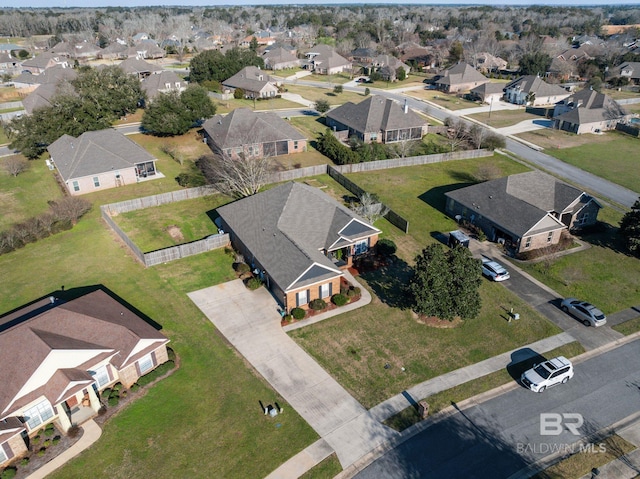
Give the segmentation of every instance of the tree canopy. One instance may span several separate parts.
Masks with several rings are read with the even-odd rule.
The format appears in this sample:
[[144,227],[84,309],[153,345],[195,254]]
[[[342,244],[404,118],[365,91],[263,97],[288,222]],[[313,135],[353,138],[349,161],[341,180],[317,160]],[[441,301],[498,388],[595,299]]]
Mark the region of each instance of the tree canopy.
[[630,211],[625,214],[621,220],[619,232],[626,240],[626,245],[630,252],[640,257],[640,198],[635,202]]
[[156,136],[172,136],[184,134],[195,124],[215,114],[216,108],[210,100],[205,89],[197,85],[191,85],[181,93],[174,91],[159,94],[147,107],[143,115],[141,125],[144,130]]
[[545,53],[540,51],[536,51],[522,56],[519,62],[522,75],[538,75],[543,76],[549,69],[552,60],[550,56]]
[[413,304],[413,309],[419,314],[438,317],[442,319],[451,320],[458,316],[464,319],[476,317],[479,313],[481,305],[479,290],[481,279],[481,269],[479,261],[473,257],[468,249],[460,246],[450,249],[444,250],[442,245],[435,243],[425,248],[416,258],[413,276],[408,287]]
[[60,86],[55,96],[50,100],[51,106],[37,109],[30,115],[26,115],[12,120],[7,126],[11,142],[11,147],[20,150],[27,158],[34,159],[43,153],[49,145],[65,134],[76,137],[87,131],[93,131],[108,128],[122,115],[135,111],[143,95],[139,82],[135,77],[128,75],[119,68],[112,66],[99,70],[88,68],[82,69],[75,80]]
[[190,63],[190,81],[199,83],[204,81],[211,80],[221,82],[229,78],[246,66],[264,67],[264,60],[257,56],[255,52],[238,48],[232,48],[224,54],[217,50],[207,50],[195,56]]

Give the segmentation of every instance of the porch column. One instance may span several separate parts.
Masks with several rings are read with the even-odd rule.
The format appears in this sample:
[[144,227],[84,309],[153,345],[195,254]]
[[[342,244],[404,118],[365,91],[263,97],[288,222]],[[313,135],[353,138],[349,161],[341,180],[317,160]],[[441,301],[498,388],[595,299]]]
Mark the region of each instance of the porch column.
[[101,404],[99,399],[96,394],[92,386],[91,386],[87,388],[87,390],[90,401],[90,406],[96,413],[101,408]]
[[58,413],[58,420],[60,423],[64,431],[68,431],[71,427],[72,425],[69,417],[66,412],[64,407],[63,407],[62,403],[61,403],[56,406],[56,410]]

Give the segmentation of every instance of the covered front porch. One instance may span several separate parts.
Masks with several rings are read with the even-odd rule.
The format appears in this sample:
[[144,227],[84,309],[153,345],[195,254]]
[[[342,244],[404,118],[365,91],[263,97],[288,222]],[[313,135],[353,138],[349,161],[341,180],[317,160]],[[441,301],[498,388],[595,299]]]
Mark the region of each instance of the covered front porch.
[[56,405],[56,409],[58,412],[57,422],[61,430],[66,431],[70,429],[73,425],[79,425],[94,417],[98,412],[102,405],[98,397],[97,392],[92,385],[90,385],[78,391]]

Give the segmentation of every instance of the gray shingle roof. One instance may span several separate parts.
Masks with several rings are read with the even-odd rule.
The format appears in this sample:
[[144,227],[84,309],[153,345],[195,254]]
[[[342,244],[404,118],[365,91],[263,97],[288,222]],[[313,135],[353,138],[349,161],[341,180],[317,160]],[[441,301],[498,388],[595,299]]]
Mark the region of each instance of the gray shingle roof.
[[374,95],[357,104],[348,102],[328,112],[326,116],[359,132],[365,133],[417,127],[421,127],[425,125],[426,121],[409,109],[405,114],[402,106],[390,99],[386,99],[383,97]]
[[317,54],[310,60],[319,65],[321,69],[330,69],[342,66],[351,66],[351,62],[337,53],[331,46],[323,44],[319,44],[310,49],[307,55],[314,53]]
[[156,160],[153,156],[140,146],[114,129],[107,129],[98,131],[86,132],[80,135],[77,139],[68,135],[64,135],[53,143],[47,148],[58,170],[65,181],[76,178],[99,174],[113,170],[132,168],[135,164]]
[[43,84],[38,87],[26,97],[22,101],[23,106],[28,114],[31,114],[34,110],[51,106],[50,100],[57,93],[57,85],[53,84]]
[[377,229],[319,190],[299,183],[290,182],[219,208],[218,212],[223,220],[241,240],[265,269],[274,282],[284,291],[342,274],[321,251],[344,239],[349,244],[357,238],[364,238],[380,233]]
[[[186,88],[187,82],[172,71],[160,71],[162,72],[150,75],[144,78],[141,82],[141,87],[146,93],[148,98],[152,99],[161,92],[172,90],[178,91]],[[167,88],[167,84],[171,85]]]
[[162,71],[161,67],[151,64],[143,60],[135,58],[129,58],[129,59],[122,61],[118,66],[126,73],[139,75]]
[[470,90],[472,93],[476,93],[482,95],[494,94],[503,92],[504,85],[501,83],[496,83],[488,82],[482,84],[475,87]]
[[263,57],[267,63],[273,64],[299,61],[299,59],[295,56],[291,50],[288,50],[282,47],[278,47],[270,50],[264,53]]
[[528,76],[523,76],[509,83],[505,86],[505,90],[513,88],[518,88],[525,93],[534,93],[538,96],[547,97],[545,96],[562,95],[566,95],[567,91],[563,88],[557,85],[544,82],[540,77],[533,75],[526,75]]
[[248,144],[290,140],[302,140],[306,138],[287,122],[274,113],[270,112],[255,112],[246,108],[240,108],[234,110],[225,116],[217,115],[204,122],[203,128],[218,148],[223,149],[239,147]]
[[246,91],[257,92],[261,91],[268,83],[273,83],[269,75],[256,66],[247,66],[228,79],[222,82],[223,85],[233,88],[240,88]]
[[622,118],[626,113],[620,105],[609,97],[594,90],[584,89],[559,102],[574,107],[570,110],[557,116],[556,119],[580,125],[581,124],[598,122]]
[[487,82],[490,80],[467,63],[461,62],[447,69],[445,75],[436,81],[437,84],[450,85],[456,85],[477,82]]
[[[544,173],[537,171],[532,171],[481,183],[444,194],[470,209],[477,215],[481,215],[512,233],[521,236],[526,234],[550,212],[563,212],[574,202],[582,197],[583,192]],[[558,228],[563,227],[558,224]]]

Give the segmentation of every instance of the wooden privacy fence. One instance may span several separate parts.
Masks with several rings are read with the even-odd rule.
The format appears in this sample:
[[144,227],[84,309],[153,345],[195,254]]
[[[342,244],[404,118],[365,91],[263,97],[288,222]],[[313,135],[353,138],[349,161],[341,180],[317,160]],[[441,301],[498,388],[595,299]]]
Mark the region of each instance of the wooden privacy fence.
[[211,235],[203,239],[154,251],[143,253],[140,249],[112,219],[111,215],[142,209],[204,196],[216,193],[211,186],[205,186],[145,197],[101,206],[101,215],[107,224],[130,249],[134,255],[147,267],[198,254],[226,246],[231,242],[228,234],[221,234]]

